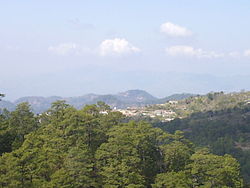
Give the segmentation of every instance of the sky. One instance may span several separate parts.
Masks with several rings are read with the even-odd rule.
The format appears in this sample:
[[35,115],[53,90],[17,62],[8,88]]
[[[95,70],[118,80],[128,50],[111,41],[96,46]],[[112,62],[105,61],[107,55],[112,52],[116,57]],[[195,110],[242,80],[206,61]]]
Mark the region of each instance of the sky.
[[250,23],[250,0],[204,0],[200,1],[194,0],[157,0],[153,1],[137,0],[116,1],[112,0],[99,1],[95,0],[39,0],[35,1],[27,0],[1,0],[0,5],[0,93],[6,93],[5,100],[13,100],[25,96],[80,96],[88,93],[107,94],[112,94],[131,89],[143,89],[158,97],[163,97],[175,93],[189,92],[202,94],[212,91],[223,91],[228,92],[244,90],[250,90]]

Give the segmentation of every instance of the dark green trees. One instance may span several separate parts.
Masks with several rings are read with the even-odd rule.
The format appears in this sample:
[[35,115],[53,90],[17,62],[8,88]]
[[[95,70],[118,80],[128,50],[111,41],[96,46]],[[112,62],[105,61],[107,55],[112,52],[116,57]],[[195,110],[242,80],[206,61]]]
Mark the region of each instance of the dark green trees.
[[181,187],[185,188],[200,187],[216,187],[220,188],[229,187],[227,188],[235,187],[233,188],[243,187],[242,179],[240,177],[239,173],[240,169],[239,168],[239,163],[235,159],[228,155],[222,156],[217,156],[210,153],[206,150],[200,150],[195,153],[190,157],[189,161],[183,169],[179,171],[170,171],[157,175],[155,182],[153,185],[154,188],[168,187],[170,188]]
[[2,114],[0,114],[0,143],[1,147],[0,150],[0,154],[4,153],[5,152],[9,152],[20,147],[24,141],[25,139],[25,135],[37,129],[38,128],[38,124],[37,119],[33,113],[31,111],[30,107],[28,103],[22,103],[18,105],[17,104],[16,110],[12,112],[8,112],[7,110],[3,110]]
[[164,134],[161,130],[152,128],[149,124],[141,122],[141,123],[131,122],[127,124],[122,124],[114,127],[108,132],[109,138],[107,143],[103,143],[98,149],[96,153],[96,158],[98,162],[98,165],[105,187],[144,187],[151,184],[155,176],[161,168],[161,162],[162,160],[159,145],[160,147],[160,136],[163,136]]
[[14,133],[15,137],[15,139],[12,145],[12,146],[14,149],[20,147],[25,139],[24,136],[29,133],[37,129],[38,125],[37,120],[34,116],[33,112],[31,112],[30,105],[27,103],[19,103],[21,104],[17,105],[16,110],[12,112],[11,111],[9,122],[10,127],[9,127],[11,132]]
[[229,155],[221,156],[214,155],[210,153],[206,150],[202,150],[197,152],[191,157],[192,163],[187,167],[190,168],[192,177],[194,181],[194,185],[196,186],[217,187],[242,187],[242,179],[240,178],[239,171],[239,163],[234,158]]
[[[3,151],[0,160],[0,187],[19,187],[23,188],[36,187],[42,187],[55,188],[59,187],[76,188],[108,187],[121,188],[126,187],[130,188],[143,187],[212,187],[242,187],[239,171],[239,166],[236,160],[228,155],[221,157],[203,151],[195,152],[193,144],[186,140],[181,132],[169,134],[144,122],[132,122],[125,123],[122,114],[113,111],[102,102],[95,105],[87,105],[83,109],[78,110],[68,105],[62,100],[52,104],[51,109],[38,117],[31,113],[27,104],[20,104],[15,111],[1,114],[1,134],[5,136],[1,140],[1,144],[11,142],[11,149]],[[8,138],[6,131],[15,136]]]
[[1,98],[5,96],[4,94],[0,93],[0,100],[1,102]]

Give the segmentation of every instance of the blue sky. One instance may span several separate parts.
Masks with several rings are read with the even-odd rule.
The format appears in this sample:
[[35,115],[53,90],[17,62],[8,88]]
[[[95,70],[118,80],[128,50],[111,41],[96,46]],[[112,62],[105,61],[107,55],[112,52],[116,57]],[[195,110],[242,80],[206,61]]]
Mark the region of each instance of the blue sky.
[[60,0],[27,1],[9,0],[0,2],[0,91],[6,93],[6,99],[13,100],[19,97],[36,95],[41,96],[59,95],[64,96],[77,96],[89,93],[98,93],[102,94],[115,93],[129,89],[144,89],[156,96],[162,97],[178,92],[184,92],[203,93],[220,90],[229,91],[237,91],[241,89],[250,90],[250,26],[249,22],[250,16],[250,1],[244,0],[222,0],[218,1],[212,0],[199,1],[195,0],[161,0],[152,1],[134,0],[119,1],[111,0],[100,1],[94,0]]

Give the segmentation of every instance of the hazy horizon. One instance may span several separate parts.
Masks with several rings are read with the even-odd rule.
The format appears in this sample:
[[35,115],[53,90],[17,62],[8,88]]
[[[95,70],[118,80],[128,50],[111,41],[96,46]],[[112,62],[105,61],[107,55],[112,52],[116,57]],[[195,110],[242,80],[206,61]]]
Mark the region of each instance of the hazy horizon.
[[172,1],[168,0],[146,1],[117,1],[113,0],[101,1],[59,0],[51,1],[23,1],[11,0],[0,2],[0,93],[6,93],[4,100],[13,100],[26,96],[60,96],[64,97],[79,96],[89,93],[104,94],[112,94],[133,89],[139,89],[144,90],[157,97],[164,97],[176,93],[197,93],[202,94],[214,91],[234,92],[242,89],[250,90],[250,27],[248,19],[250,15],[250,2],[241,0],[237,1],[221,1],[209,0],[202,1],[188,0]]

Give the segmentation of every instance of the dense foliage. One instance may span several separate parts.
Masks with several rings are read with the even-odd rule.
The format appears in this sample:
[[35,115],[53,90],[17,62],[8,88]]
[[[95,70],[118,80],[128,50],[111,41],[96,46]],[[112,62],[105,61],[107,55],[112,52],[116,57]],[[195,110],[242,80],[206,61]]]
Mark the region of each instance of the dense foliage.
[[[250,110],[249,100],[250,98],[250,92],[243,92],[239,93],[230,94],[216,93],[211,93],[205,96],[195,97],[180,101],[179,104],[175,104],[175,109],[181,109],[186,102],[185,111],[186,115],[169,122],[158,122],[153,124],[158,127],[173,134],[177,130],[183,131],[186,138],[193,142],[198,147],[209,147],[212,153],[219,155],[229,154],[236,158],[240,162],[242,175],[243,175],[246,182],[250,183]],[[179,110],[180,114],[185,114],[180,111]]]
[[220,156],[212,154],[206,149],[195,150],[194,145],[183,136],[182,132],[178,131],[173,134],[165,132],[158,128],[154,128],[146,122],[132,122],[125,123],[123,115],[118,112],[112,112],[106,104],[100,102],[96,105],[88,105],[79,111],[63,101],[56,101],[48,111],[38,116],[32,113],[27,103],[20,104],[14,112],[2,111],[0,118],[1,149],[0,166],[0,187],[7,187],[77,187],[127,187],[131,188],[140,187],[229,187],[242,187],[242,180],[239,173],[240,166],[234,158],[228,155]]

